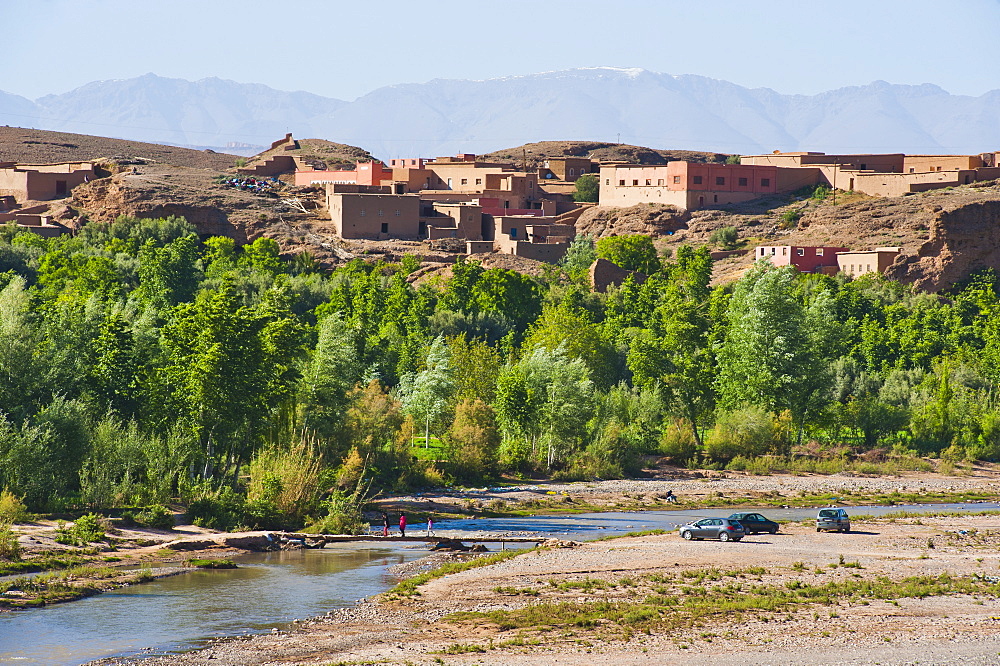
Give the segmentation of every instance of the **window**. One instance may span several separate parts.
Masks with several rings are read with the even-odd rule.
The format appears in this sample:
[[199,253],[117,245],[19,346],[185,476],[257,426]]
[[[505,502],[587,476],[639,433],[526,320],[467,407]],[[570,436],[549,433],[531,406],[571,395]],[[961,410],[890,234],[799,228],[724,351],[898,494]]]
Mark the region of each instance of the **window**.
[[363,217],[366,216],[366,211],[365,209],[361,209],[359,213],[359,216]]
[[659,186],[663,186],[664,182],[664,180],[662,179],[658,179],[657,181],[657,185]]
[[[675,176],[677,175],[673,176],[673,183],[676,184],[680,184],[681,182],[681,176]],[[695,177],[699,179],[701,178],[699,177]]]
[[770,179],[768,178],[762,178],[760,183],[761,187],[770,187]]
[[718,203],[718,195],[714,195],[713,200],[714,203]]
[[401,216],[401,211],[398,209],[396,209],[394,213],[394,215],[398,217]]
[[646,179],[645,184],[646,186],[650,186],[652,183],[651,179]]
[[481,178],[477,178],[475,181],[475,184],[478,185],[482,185],[482,180]]
[[377,214],[381,218],[384,214],[382,209],[378,209]]
[[721,186],[725,185],[725,177],[716,177],[715,183],[717,186]]
[[619,186],[625,186],[625,180],[619,180]]
[[740,187],[744,187],[748,186],[748,178],[747,178],[742,177],[738,179],[738,184]]
[[909,173],[914,173],[915,171],[916,170],[912,167],[909,168]]
[[610,184],[610,179],[606,179],[606,183],[605,184],[609,186]]
[[411,165],[416,165],[417,161],[418,160],[412,159],[410,161]]
[[797,256],[803,256],[805,255],[805,251],[804,248],[797,248],[796,252]]
[[701,185],[703,181],[702,176],[693,176],[693,184],[697,185]]
[[452,178],[448,178],[447,181],[447,185],[450,190],[453,186],[453,180]]
[[866,163],[861,163],[860,165],[860,169],[862,170],[866,170],[867,166]]
[[870,272],[872,271],[871,265],[869,263],[866,267],[866,270]]
[[575,176],[575,169],[571,167],[570,169],[569,167],[569,175],[571,176]]
[[637,186],[639,185],[639,181],[638,179],[634,179],[632,183],[633,186]]
[[764,256],[765,252],[765,248],[761,247],[759,252],[760,256]]
[[468,180],[467,178],[463,178],[462,180],[461,178],[461,185],[466,185],[468,184]]
[[382,223],[381,226],[381,233],[388,233],[388,223]]
[[782,250],[782,256],[787,256],[788,252],[788,247],[783,247]]
[[823,248],[816,248],[816,256],[822,256],[824,255],[824,251]]
[[772,256],[776,255],[776,249],[775,247],[771,247],[770,249],[770,253]]
[[517,229],[516,227],[512,227],[509,235],[511,239],[516,239],[517,237]]

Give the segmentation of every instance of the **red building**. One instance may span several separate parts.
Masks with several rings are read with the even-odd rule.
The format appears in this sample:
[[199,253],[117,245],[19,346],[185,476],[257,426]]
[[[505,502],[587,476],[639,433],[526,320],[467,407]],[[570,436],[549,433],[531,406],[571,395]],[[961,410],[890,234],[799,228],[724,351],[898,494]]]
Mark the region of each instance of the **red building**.
[[834,273],[839,270],[837,253],[848,252],[848,248],[825,246],[761,246],[755,249],[755,260],[761,260],[767,258],[776,266],[783,266],[790,265],[794,266],[801,272],[824,272],[823,268],[832,268]]

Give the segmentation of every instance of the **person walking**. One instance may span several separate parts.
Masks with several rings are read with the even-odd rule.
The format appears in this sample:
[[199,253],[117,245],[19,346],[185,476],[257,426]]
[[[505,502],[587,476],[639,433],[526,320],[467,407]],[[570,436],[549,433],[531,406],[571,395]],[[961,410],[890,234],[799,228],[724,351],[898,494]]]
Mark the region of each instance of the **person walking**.
[[427,523],[427,535],[428,537],[433,536],[433,518],[430,516],[428,516]]
[[383,511],[381,514],[383,521],[384,526],[383,533],[384,538],[389,536],[389,517],[387,513]]
[[405,538],[405,531],[407,522],[405,514],[401,513],[399,521],[399,525],[401,536]]

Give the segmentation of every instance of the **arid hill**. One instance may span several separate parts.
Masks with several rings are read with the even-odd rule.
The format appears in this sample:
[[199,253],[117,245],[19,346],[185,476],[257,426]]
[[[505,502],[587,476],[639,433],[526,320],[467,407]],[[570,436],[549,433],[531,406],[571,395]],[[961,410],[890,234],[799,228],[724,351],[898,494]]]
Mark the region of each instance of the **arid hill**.
[[358,162],[371,161],[375,159],[367,150],[355,146],[319,139],[302,139],[296,141],[298,148],[287,150],[282,146],[264,151],[248,159],[247,166],[252,166],[274,155],[300,156],[313,163],[319,168],[334,168],[341,165],[352,166]]
[[[888,271],[888,276],[931,292],[945,289],[979,269],[1000,266],[1000,182],[990,181],[948,189],[891,198],[882,198],[839,192],[835,203],[831,196],[823,200],[775,196],[743,204],[693,211],[687,221],[667,207],[647,204],[625,208],[596,207],[584,213],[577,224],[578,230],[599,236],[649,232],[657,237],[657,246],[672,249],[681,244],[709,244],[712,233],[724,227],[735,227],[739,234],[739,248],[750,250],[763,244],[840,246],[858,250],[900,246],[902,254]],[[714,280],[716,284],[736,279],[753,261],[752,253],[716,261]],[[791,211],[801,215],[797,223],[786,222],[781,217]]]
[[480,156],[481,161],[505,161],[512,162],[519,167],[526,163],[528,168],[537,168],[544,159],[563,157],[587,157],[600,161],[622,161],[631,163],[657,165],[672,161],[684,160],[695,162],[724,162],[728,155],[724,154],[683,150],[664,150],[632,145],[601,142],[577,141],[542,141],[500,150]]
[[0,161],[14,161],[24,163],[52,163],[77,161],[110,160],[116,158],[138,158],[151,162],[187,167],[222,170],[234,166],[239,156],[205,150],[198,150],[113,138],[12,127],[0,127]]

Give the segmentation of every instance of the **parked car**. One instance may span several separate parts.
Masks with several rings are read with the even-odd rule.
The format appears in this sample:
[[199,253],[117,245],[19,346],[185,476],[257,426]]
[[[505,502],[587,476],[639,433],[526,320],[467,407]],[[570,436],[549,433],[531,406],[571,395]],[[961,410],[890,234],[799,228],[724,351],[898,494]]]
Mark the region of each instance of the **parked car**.
[[779,524],[765,517],[758,513],[734,513],[728,517],[728,520],[737,521],[745,528],[748,534],[754,534],[763,533],[776,534],[779,530]]
[[850,519],[846,511],[841,508],[827,508],[818,510],[816,522],[816,531],[832,531],[849,532],[851,528]]
[[746,530],[738,521],[720,518],[706,518],[695,522],[678,527],[680,536],[687,540],[708,538],[723,541],[740,541],[746,534]]

